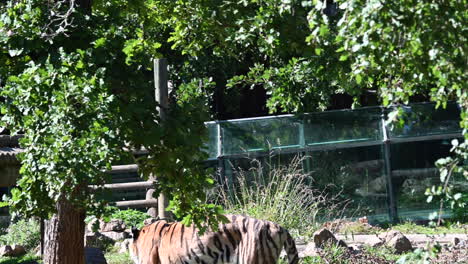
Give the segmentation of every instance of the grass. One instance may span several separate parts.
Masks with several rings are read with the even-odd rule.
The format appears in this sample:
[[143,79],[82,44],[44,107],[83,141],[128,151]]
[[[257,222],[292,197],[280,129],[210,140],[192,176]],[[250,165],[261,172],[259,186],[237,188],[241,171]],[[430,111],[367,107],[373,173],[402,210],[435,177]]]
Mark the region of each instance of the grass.
[[397,261],[401,256],[400,254],[396,254],[394,249],[384,246],[377,247],[373,247],[366,245],[365,245],[363,249],[364,251],[373,256],[382,258],[391,261]]
[[468,227],[457,224],[450,224],[446,226],[431,226],[421,225],[411,222],[407,222],[392,226],[389,229],[397,230],[403,233],[410,234],[423,234],[427,235],[446,234],[464,234],[468,233]]
[[338,194],[335,196],[314,190],[311,186],[312,178],[301,170],[303,158],[297,156],[286,166],[268,164],[264,165],[258,160],[253,159],[251,169],[247,171],[243,170],[238,170],[234,172],[234,183],[229,185],[229,189],[219,188],[219,196],[218,203],[222,205],[228,213],[243,214],[256,218],[275,222],[288,229],[293,236],[310,236],[321,224],[321,220],[325,218],[334,218],[339,217],[345,204],[338,202]]
[[25,264],[38,263],[42,263],[42,260],[38,257],[32,254],[26,254],[26,255],[19,257],[0,257],[0,264]]
[[107,263],[108,264],[126,264],[133,263],[128,253],[106,253],[105,256]]
[[107,263],[108,264],[126,264],[133,263],[128,253],[119,253],[119,248],[118,248],[114,246],[107,251],[105,252],[105,256]]

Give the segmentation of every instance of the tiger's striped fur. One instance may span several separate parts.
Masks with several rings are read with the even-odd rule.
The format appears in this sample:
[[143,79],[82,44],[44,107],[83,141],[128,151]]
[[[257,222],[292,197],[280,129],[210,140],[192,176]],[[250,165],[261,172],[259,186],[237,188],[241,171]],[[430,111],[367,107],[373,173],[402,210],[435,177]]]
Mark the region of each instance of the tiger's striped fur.
[[218,232],[207,232],[202,236],[197,235],[198,230],[192,226],[188,227],[176,222],[172,223],[162,220],[146,226],[139,231],[134,232],[134,239],[130,247],[130,253],[136,264],[219,264],[225,263],[234,264],[274,264],[278,261],[281,251],[285,249],[290,264],[297,264],[299,260],[295,242],[287,230],[272,222],[236,215],[227,215],[230,222],[226,224],[220,224]]

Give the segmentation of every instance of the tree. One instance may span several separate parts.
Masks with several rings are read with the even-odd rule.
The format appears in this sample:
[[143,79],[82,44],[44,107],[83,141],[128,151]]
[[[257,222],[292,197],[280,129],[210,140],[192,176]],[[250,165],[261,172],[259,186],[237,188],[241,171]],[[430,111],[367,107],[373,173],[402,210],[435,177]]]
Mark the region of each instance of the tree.
[[[423,96],[428,100],[436,102],[436,108],[445,107],[450,100],[456,101],[461,107],[461,126],[466,141],[460,143],[456,140],[452,141],[453,156],[439,160],[436,164],[440,169],[440,178],[443,186],[427,189],[428,201],[434,196],[441,196],[443,201],[450,201],[452,207],[456,206],[465,207],[468,201],[466,194],[456,193],[449,183],[455,173],[468,180],[468,143],[468,115],[467,58],[467,24],[466,0],[444,1],[415,1],[411,0],[395,2],[352,0],[339,0],[332,4],[339,9],[333,16],[325,15],[325,10],[331,5],[329,1],[314,0],[314,7],[308,16],[312,32],[308,39],[317,51],[328,50],[333,47],[330,55],[348,64],[336,64],[336,83],[344,89],[355,83],[358,95],[363,89],[376,89],[384,105],[408,104],[414,96]],[[400,109],[390,115],[390,121],[399,120]]]
[[[49,220],[46,229],[45,263],[84,263],[83,248],[85,214],[102,214],[105,202],[101,192],[91,192],[87,185],[101,185],[110,179],[105,173],[114,161],[129,156],[124,150],[145,147],[151,154],[139,161],[146,176],[150,173],[160,175],[156,191],[167,191],[170,187],[173,194],[170,208],[187,223],[195,223],[204,228],[203,222],[214,224],[222,212],[219,207],[205,203],[203,189],[213,182],[198,162],[206,158],[206,153],[202,151],[203,138],[207,134],[202,122],[207,119],[202,92],[186,97],[173,94],[181,99],[172,104],[167,121],[163,122],[159,119],[153,96],[152,71],[152,59],[161,55],[156,51],[161,45],[156,40],[165,34],[162,26],[153,21],[146,1],[61,1],[19,0],[0,3],[0,77],[1,95],[6,100],[1,105],[2,122],[16,133],[23,130],[25,137],[20,141],[25,152],[19,157],[22,163],[20,178],[9,202],[13,209],[25,216],[39,216]],[[205,89],[203,79],[191,82],[179,82],[178,89],[187,92]]]

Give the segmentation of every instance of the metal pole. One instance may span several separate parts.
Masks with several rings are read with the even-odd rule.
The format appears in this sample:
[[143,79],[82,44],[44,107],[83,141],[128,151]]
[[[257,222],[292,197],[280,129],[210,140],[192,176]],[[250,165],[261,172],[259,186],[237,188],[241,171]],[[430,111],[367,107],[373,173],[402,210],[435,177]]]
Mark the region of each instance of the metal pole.
[[[154,69],[155,91],[155,99],[158,104],[157,109],[159,113],[161,120],[165,120],[166,119],[168,104],[168,72],[167,65],[168,67],[167,59],[163,58],[154,60]],[[168,202],[167,198],[165,194],[161,193],[158,198],[158,210],[153,207],[148,210],[148,214],[154,217],[156,216],[156,211],[159,218],[168,218],[169,214],[164,210],[168,207]],[[153,198],[154,190],[150,189],[147,193],[146,199],[149,199]],[[155,181],[157,176],[153,175],[150,178],[151,181]]]
[[391,163],[390,141],[385,124],[385,114],[383,108],[381,118],[381,122],[383,137],[383,151],[385,170],[385,174],[387,178],[387,191],[389,199],[388,198],[389,209],[389,213],[390,221],[394,223],[398,222],[398,217],[397,206],[395,196],[394,187],[392,181],[392,174]]

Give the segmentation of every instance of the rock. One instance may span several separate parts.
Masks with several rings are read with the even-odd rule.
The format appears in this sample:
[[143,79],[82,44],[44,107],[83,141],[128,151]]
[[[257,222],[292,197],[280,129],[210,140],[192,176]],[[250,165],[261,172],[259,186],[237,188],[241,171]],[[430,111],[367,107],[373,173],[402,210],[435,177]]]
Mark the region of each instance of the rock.
[[149,225],[159,220],[156,218],[149,218],[144,220],[144,225],[146,225],[144,226]]
[[128,238],[132,238],[131,237],[130,233],[123,231],[125,232],[116,232],[113,231],[109,232],[101,232],[102,235],[114,241],[122,241]]
[[409,251],[413,249],[411,243],[407,237],[403,235],[404,234],[399,231],[394,230],[390,230],[386,232],[379,235],[378,238],[379,238],[384,241],[384,244],[394,249],[395,249],[396,253],[401,254],[401,253]]
[[306,245],[304,250],[300,252],[299,253],[299,258],[303,258],[313,256],[318,256],[318,252],[316,244],[313,242],[311,242]]
[[85,263],[88,264],[107,264],[107,263],[102,250],[98,248],[86,247],[85,250]]
[[21,256],[25,254],[26,254],[26,250],[23,246],[19,245],[15,245],[11,247],[13,248],[12,255],[10,256],[18,257],[16,256]]
[[372,236],[374,237],[371,237],[364,242],[365,244],[370,246],[373,247],[379,247],[383,245],[384,243],[384,241],[378,237],[376,236]]
[[403,235],[400,231],[394,230],[389,230],[389,231],[379,234],[378,237],[379,238],[385,242],[390,240],[394,237],[398,235]]
[[26,251],[24,247],[20,245],[15,245],[11,246],[8,245],[0,247],[0,256],[5,257],[17,257],[26,254]]
[[322,248],[327,244],[335,244],[340,246],[347,247],[346,243],[342,240],[338,241],[331,231],[325,228],[322,228],[314,233],[313,235],[313,239],[316,247],[318,248]]
[[460,239],[458,237],[454,237],[452,240],[452,245],[454,246],[458,246],[456,245],[460,244]]
[[85,234],[85,246],[88,247],[93,247],[97,248],[104,249],[110,245],[115,243],[115,241],[108,237],[103,235],[102,234],[98,232],[93,232],[95,233],[89,233]]
[[411,242],[409,241],[407,237],[401,234],[399,234],[395,236],[388,241],[385,242],[386,245],[394,249],[397,254],[399,254],[413,250]]
[[115,247],[119,248],[119,253],[128,253],[129,251],[130,244],[131,244],[133,240],[131,239],[125,239],[124,241],[116,243]]
[[124,231],[126,228],[126,227],[125,223],[121,220],[111,220],[111,221],[107,223],[102,221],[100,223],[100,232],[112,232],[110,231],[120,232]]
[[12,256],[11,255],[13,251],[12,247],[8,245],[4,245],[6,246],[1,246],[0,249],[0,256],[4,257],[8,256]]

